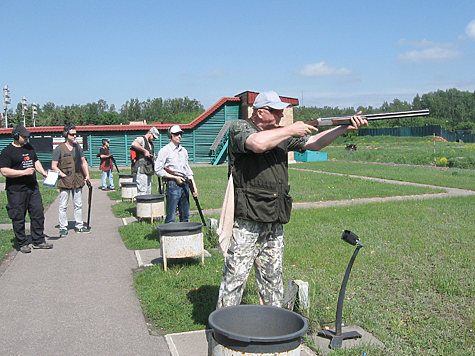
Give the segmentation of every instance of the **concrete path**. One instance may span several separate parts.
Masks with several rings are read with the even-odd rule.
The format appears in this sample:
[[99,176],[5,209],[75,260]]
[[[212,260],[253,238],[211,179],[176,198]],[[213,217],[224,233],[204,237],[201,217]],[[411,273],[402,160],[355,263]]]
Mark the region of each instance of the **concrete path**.
[[[93,191],[93,207],[91,217],[92,234],[78,234],[71,230],[66,238],[58,239],[58,198],[46,212],[46,234],[51,237],[46,241],[54,244],[53,250],[34,250],[29,254],[18,253],[3,272],[0,279],[0,355],[54,356],[59,355],[134,355],[149,356],[171,355],[164,337],[150,336],[141,307],[133,286],[133,269],[137,267],[134,252],[126,249],[117,231],[123,221],[114,217],[111,211],[111,200],[96,187]],[[87,187],[83,191],[83,219],[87,220]],[[68,211],[70,229],[74,227],[72,206],[71,202]],[[92,182],[95,187],[101,185],[98,180]]]

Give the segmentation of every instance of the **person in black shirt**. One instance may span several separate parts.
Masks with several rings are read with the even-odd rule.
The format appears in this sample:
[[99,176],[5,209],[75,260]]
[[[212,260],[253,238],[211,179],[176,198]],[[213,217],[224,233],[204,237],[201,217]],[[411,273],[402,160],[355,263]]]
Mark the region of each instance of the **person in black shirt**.
[[[13,142],[2,150],[0,157],[0,173],[6,177],[6,188],[8,203],[6,207],[12,223],[13,228],[21,253],[31,253],[30,242],[34,248],[39,249],[52,249],[53,245],[45,241],[44,228],[44,209],[41,195],[36,177],[36,171],[46,177],[47,174],[37,157],[35,149],[28,141],[30,134],[24,126],[18,125],[12,130]],[[27,211],[31,220],[30,229],[31,236],[27,236],[25,232],[25,219]]]

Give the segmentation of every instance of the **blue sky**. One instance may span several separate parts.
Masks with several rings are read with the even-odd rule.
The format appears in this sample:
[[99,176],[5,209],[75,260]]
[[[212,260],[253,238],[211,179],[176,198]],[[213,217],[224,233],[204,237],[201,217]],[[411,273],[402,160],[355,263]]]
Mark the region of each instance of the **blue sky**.
[[232,96],[247,90],[255,91],[274,90],[280,95],[298,98],[303,106],[381,106],[382,102],[396,99],[411,101],[415,95],[451,88],[475,92],[475,1],[460,0],[452,2],[438,0],[424,1],[346,1],[266,1],[195,1],[123,0],[15,1],[1,2],[1,43],[0,86],[10,85],[12,108],[26,95],[29,104],[52,102],[58,105],[84,104],[102,99],[118,108],[129,99],[166,98],[188,97],[200,101],[207,109],[223,96]]

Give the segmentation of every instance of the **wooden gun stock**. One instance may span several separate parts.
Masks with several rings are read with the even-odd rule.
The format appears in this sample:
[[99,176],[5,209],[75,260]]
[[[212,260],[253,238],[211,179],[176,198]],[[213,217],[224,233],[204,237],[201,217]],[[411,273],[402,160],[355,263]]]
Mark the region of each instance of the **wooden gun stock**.
[[[410,111],[394,112],[374,114],[365,114],[357,115],[365,118],[369,121],[374,120],[378,120],[391,119],[413,117],[424,116],[428,116],[430,113],[428,109],[424,109],[422,110],[414,110]],[[340,117],[330,117],[314,119],[306,123],[315,127],[332,126],[345,125],[351,125],[351,116],[342,116]]]

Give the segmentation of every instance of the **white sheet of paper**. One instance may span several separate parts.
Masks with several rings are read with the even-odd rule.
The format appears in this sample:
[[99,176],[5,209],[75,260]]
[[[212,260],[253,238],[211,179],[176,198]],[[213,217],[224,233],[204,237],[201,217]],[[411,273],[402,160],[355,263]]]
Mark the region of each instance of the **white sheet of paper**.
[[48,170],[47,173],[47,177],[44,179],[43,184],[47,186],[54,187],[59,177],[59,172],[51,170]]

